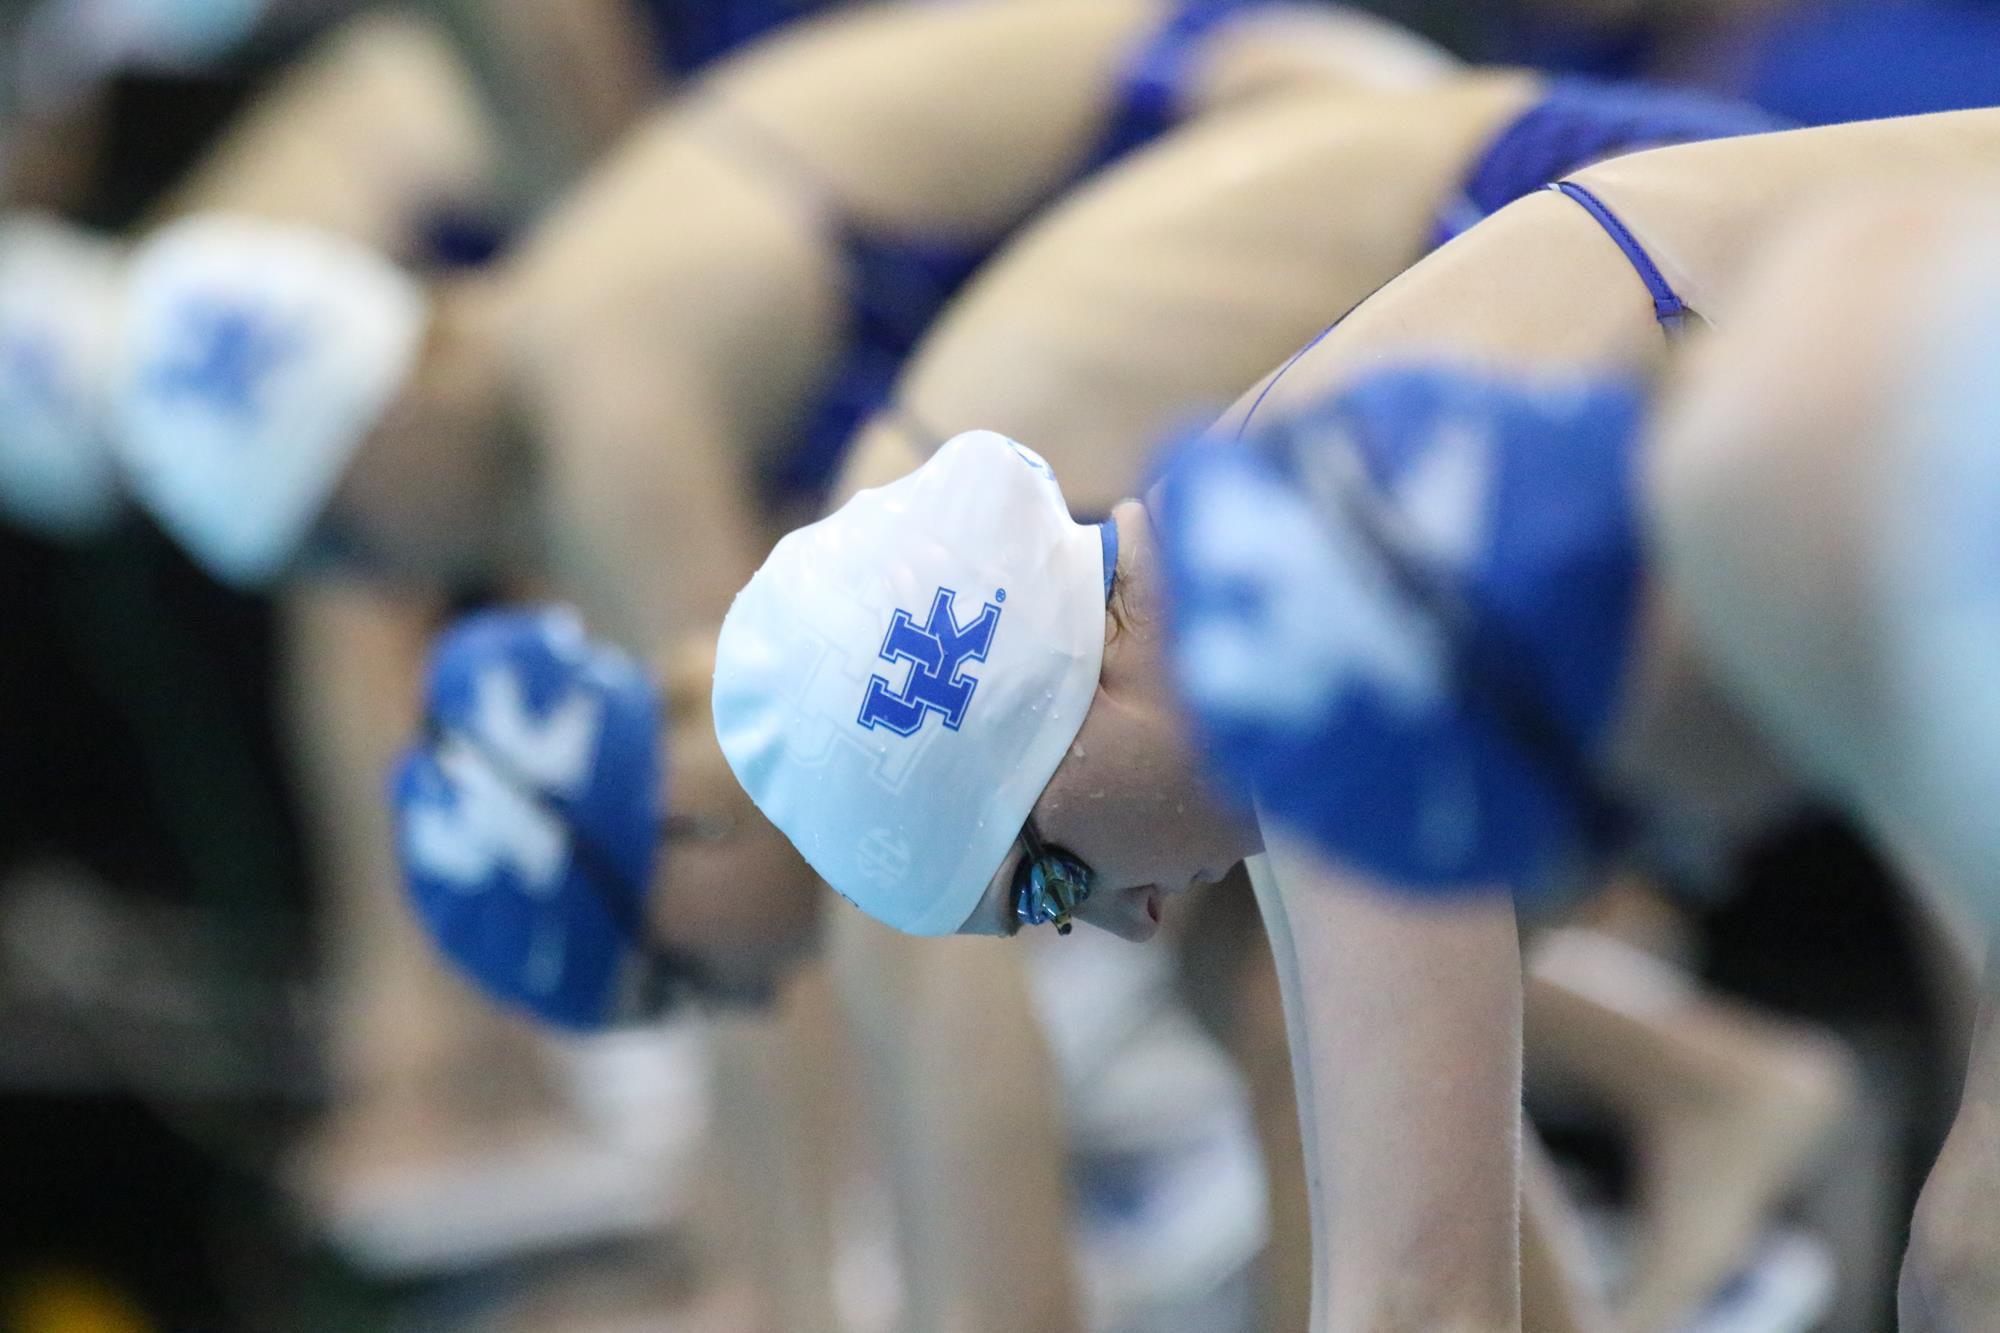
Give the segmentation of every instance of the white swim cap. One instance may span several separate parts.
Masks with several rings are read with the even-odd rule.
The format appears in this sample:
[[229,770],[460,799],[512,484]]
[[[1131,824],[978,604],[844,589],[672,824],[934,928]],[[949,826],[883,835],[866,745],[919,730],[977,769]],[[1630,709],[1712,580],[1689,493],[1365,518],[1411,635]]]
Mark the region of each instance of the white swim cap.
[[1030,450],[990,431],[954,437],[912,475],[856,496],[833,515],[787,536],[733,602],[717,642],[713,709],[722,751],[749,795],[832,887],[879,921],[917,936],[949,934],[966,922],[1084,720],[1098,681],[1105,635],[1104,548],[1096,530],[1072,521],[1050,467]]
[[102,530],[116,515],[121,491],[106,432],[107,397],[116,356],[122,259],[119,247],[51,218],[25,214],[0,220],[0,511],[29,530],[59,538],[83,538]]
[[412,370],[426,323],[427,302],[419,285],[374,252],[328,233],[225,215],[205,215],[171,225],[134,249],[128,288],[127,330],[116,434],[135,494],[198,561],[223,580],[249,586],[274,577],[302,544],[351,457]]

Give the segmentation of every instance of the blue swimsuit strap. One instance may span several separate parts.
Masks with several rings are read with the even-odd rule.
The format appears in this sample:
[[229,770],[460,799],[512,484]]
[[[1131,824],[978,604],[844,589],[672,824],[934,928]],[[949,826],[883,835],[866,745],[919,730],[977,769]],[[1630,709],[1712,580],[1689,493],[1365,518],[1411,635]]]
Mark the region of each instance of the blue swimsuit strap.
[[1558,181],[1547,187],[1577,202],[1600,226],[1626,256],[1651,295],[1657,319],[1671,337],[1682,334],[1689,310],[1636,238],[1607,205],[1588,189],[1571,181]]

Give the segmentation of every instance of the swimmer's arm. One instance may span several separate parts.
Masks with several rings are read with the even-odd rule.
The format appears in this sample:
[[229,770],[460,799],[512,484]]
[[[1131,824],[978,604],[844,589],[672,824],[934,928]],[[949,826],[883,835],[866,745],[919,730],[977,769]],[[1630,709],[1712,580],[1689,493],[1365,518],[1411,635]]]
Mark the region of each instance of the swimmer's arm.
[[895,933],[850,910],[838,909],[831,930],[836,982],[856,1027],[897,1212],[908,1284],[904,1327],[970,1333],[1082,1330],[1074,1238],[1067,1190],[1067,1140],[1060,1114],[1060,1093],[1027,988],[1021,946],[976,939],[913,939]]
[[662,662],[673,652],[681,636],[720,622],[738,588],[749,579],[773,536],[753,491],[741,425],[693,371],[676,366],[673,356],[648,355],[649,343],[601,336],[580,345],[581,355],[553,355],[533,370],[535,433],[551,443],[543,455],[553,508],[554,564],[566,596],[580,604],[595,628]]
[[323,582],[301,586],[282,604],[284,700],[312,835],[329,895],[329,970],[342,1011],[333,1028],[354,1052],[397,1068],[422,1067],[421,1053],[433,1034],[422,1031],[425,1008],[411,1003],[412,989],[434,985],[437,969],[403,899],[385,786],[390,765],[416,729],[423,665],[439,609],[420,598],[403,598],[355,583]]
[[843,1044],[824,975],[810,967],[788,984],[774,1012],[716,1016],[712,1053],[711,1140],[692,1230],[711,1287],[749,1287],[763,1327],[794,1333],[835,1333],[842,1325],[833,1299],[836,1250],[851,1158],[844,1150],[852,1138]]
[[1267,857],[1251,868],[1279,971],[1291,1037],[1314,1218],[1314,1333],[1354,1330],[1500,1330],[1520,1328],[1518,1227],[1521,1028],[1520,963],[1512,907],[1502,899],[1438,910],[1378,891],[1267,830]]

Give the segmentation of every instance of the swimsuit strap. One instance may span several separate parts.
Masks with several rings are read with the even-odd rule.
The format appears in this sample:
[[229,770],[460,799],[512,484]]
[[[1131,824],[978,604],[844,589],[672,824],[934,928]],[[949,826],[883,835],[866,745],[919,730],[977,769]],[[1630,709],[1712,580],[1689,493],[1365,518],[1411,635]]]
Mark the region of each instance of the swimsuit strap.
[[1589,189],[1570,181],[1558,181],[1547,187],[1575,201],[1595,220],[1625,255],[1645,285],[1652,299],[1656,317],[1671,338],[1682,336],[1689,310],[1636,238],[1620,219]]

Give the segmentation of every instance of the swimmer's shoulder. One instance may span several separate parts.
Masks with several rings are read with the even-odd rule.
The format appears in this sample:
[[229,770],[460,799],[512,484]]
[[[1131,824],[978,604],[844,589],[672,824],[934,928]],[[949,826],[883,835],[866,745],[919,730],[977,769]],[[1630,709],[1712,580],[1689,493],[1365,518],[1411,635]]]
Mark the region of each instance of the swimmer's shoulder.
[[886,96],[907,97],[911,88],[934,88],[940,93],[991,86],[985,80],[1011,73],[1030,81],[1010,103],[1016,113],[1031,108],[1031,85],[1049,77],[1110,79],[1134,40],[1161,20],[1170,8],[1165,0],[968,0],[953,4],[866,5],[793,26],[711,70],[700,83],[704,91],[782,121],[801,108],[823,116],[831,95],[864,103]]
[[1202,44],[1190,69],[1189,100],[1199,110],[1246,104],[1279,90],[1312,86],[1345,88],[1350,91],[1407,91],[1430,87],[1457,76],[1465,67],[1441,48],[1407,28],[1354,7],[1276,4],[1250,7],[1228,16]]
[[2000,161],[2000,107],[1784,131],[1646,150],[1592,165],[1571,177],[1615,205],[1646,209],[1701,208],[1734,193],[1760,197],[1864,181],[1913,180],[1992,172]]
[[1162,0],[957,0],[953,3],[880,5],[800,27],[711,71],[690,96],[718,107],[740,140],[760,140],[762,153],[859,228],[893,234],[987,239],[1050,196],[1093,155],[1132,52],[1168,10]]
[[1361,228],[1384,194],[1402,204],[1415,203],[1433,217],[1456,186],[1467,163],[1503,124],[1535,98],[1539,84],[1531,75],[1481,73],[1422,91],[1364,94],[1329,88],[1301,89],[1208,117],[1150,147],[1071,192],[1058,211],[1060,231],[1077,244],[1107,233],[1209,227],[1232,210],[1255,210],[1264,222],[1279,226],[1287,217],[1324,228],[1329,215],[1357,214]]
[[1580,208],[1550,191],[1540,191],[1514,202],[1409,268],[1374,293],[1286,366],[1251,389],[1222,418],[1222,428],[1233,431],[1249,417],[1302,410],[1368,370],[1401,362],[1440,362],[1513,371],[1536,371],[1582,364],[1648,364],[1664,347],[1651,306],[1624,257]]

